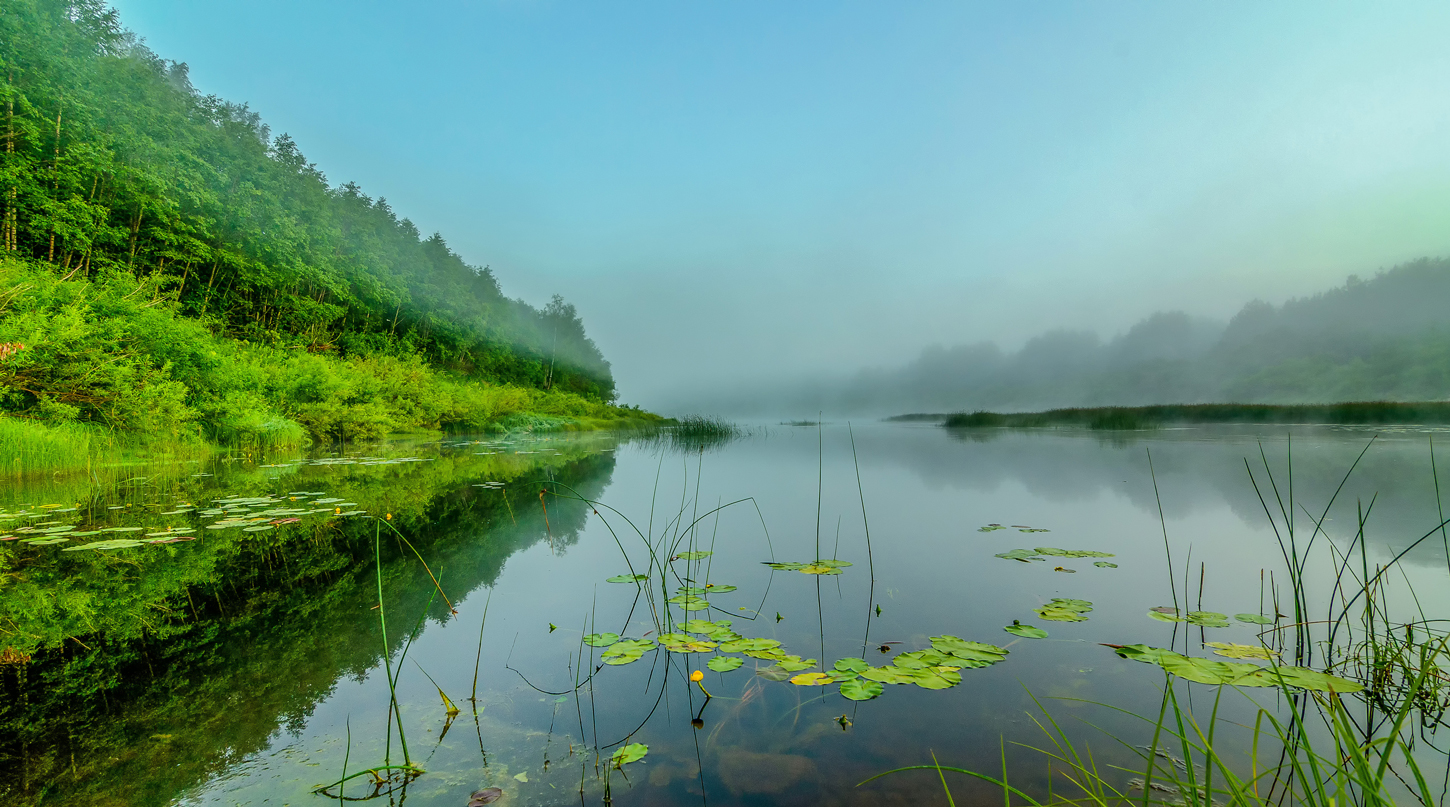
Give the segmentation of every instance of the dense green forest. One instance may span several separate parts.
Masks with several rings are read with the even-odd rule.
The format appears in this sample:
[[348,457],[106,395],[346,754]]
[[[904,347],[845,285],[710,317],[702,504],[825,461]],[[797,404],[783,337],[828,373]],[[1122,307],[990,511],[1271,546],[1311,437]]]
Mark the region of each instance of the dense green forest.
[[186,66],[157,57],[122,27],[115,12],[96,0],[7,0],[0,8],[0,96],[4,144],[0,197],[0,407],[33,422],[100,424],[111,431],[174,435],[203,433],[217,439],[310,432],[315,437],[369,436],[401,428],[479,427],[525,411],[569,417],[619,417],[611,370],[572,306],[557,296],[542,310],[505,296],[489,268],[468,265],[437,233],[430,236],[352,183],[332,185],[286,135],[275,136],[247,106],[200,94],[188,82]]

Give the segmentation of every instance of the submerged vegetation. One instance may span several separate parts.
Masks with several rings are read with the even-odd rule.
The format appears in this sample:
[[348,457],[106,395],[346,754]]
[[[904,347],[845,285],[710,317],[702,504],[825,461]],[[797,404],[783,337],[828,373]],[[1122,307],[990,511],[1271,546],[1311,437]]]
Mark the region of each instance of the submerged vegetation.
[[468,265],[436,234],[428,236],[353,184],[331,185],[285,135],[278,137],[248,108],[194,91],[184,66],[153,55],[102,4],[61,0],[18,0],[0,11],[0,132],[5,142],[0,203],[0,420],[26,420],[28,455],[6,454],[5,465],[35,468],[72,464],[88,451],[136,442],[204,439],[250,448],[293,447],[310,440],[366,440],[390,432],[426,429],[485,430],[512,416],[537,416],[531,427],[578,428],[648,415],[615,406],[613,374],[571,305],[557,297],[541,310],[505,296],[489,269]]
[[1439,401],[1410,403],[1371,401],[1315,405],[1218,404],[1161,405],[1134,407],[1069,408],[1027,413],[1002,413],[983,411],[945,415],[907,415],[892,419],[914,421],[935,420],[950,428],[1009,427],[1013,428],[1072,427],[1106,430],[1150,429],[1173,424],[1236,424],[1353,425],[1450,424],[1450,403]]

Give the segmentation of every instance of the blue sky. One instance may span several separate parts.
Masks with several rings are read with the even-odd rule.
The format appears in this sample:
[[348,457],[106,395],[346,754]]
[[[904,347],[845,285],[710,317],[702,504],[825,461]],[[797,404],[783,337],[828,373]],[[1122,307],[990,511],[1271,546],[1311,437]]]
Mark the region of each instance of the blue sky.
[[1252,297],[1278,301],[1420,256],[1450,254],[1450,5],[1439,3],[792,3],[326,2],[118,0],[122,21],[163,57],[187,62],[199,90],[251,104],[277,133],[288,132],[333,182],[355,181],[430,232],[439,230],[468,261],[492,267],[509,293],[540,303],[557,291],[576,303],[632,401],[670,409],[713,384],[759,383],[905,361],[927,345],[994,339],[1009,347],[1049,327],[1088,327],[1108,336],[1158,308],[1226,317]]

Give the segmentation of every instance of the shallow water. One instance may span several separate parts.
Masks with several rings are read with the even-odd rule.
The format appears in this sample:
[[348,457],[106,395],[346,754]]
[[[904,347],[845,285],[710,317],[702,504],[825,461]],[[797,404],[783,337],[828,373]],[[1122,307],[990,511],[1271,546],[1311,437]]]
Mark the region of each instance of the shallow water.
[[[325,804],[315,787],[402,757],[398,721],[421,777],[376,788],[364,776],[347,782],[345,797],[460,807],[477,788],[501,787],[506,804],[598,803],[606,791],[616,804],[913,804],[943,799],[935,773],[909,772],[857,785],[892,768],[932,761],[1002,774],[1024,790],[1065,787],[1039,754],[1011,743],[1044,747],[1043,707],[1106,765],[1132,766],[1149,728],[1096,702],[1154,715],[1164,686],[1159,668],[1121,659],[1102,644],[1142,643],[1207,656],[1203,640],[1257,644],[1260,625],[1202,628],[1149,620],[1150,606],[1274,616],[1275,590],[1285,611],[1284,557],[1244,464],[1247,456],[1273,513],[1295,511],[1301,544],[1373,431],[1322,428],[1293,430],[1291,507],[1286,430],[1209,427],[1137,433],[954,431],[918,424],[828,424],[823,429],[771,426],[746,439],[696,452],[612,436],[500,441],[458,439],[368,447],[366,457],[235,459],[98,480],[9,485],[0,500],[5,570],[0,641],[31,660],[3,666],[7,699],[0,783],[7,804]],[[710,613],[671,609],[672,619],[729,619],[738,634],[781,641],[786,652],[825,663],[855,656],[879,666],[944,634],[999,645],[1010,654],[944,690],[890,684],[872,701],[845,700],[834,686],[798,686],[755,673],[774,663],[746,656],[740,670],[704,673],[710,700],[687,677],[714,654],[650,651],[631,665],[601,666],[602,649],[580,644],[586,632],[652,637],[682,578],[733,592],[707,594]],[[1366,563],[1385,563],[1439,523],[1427,431],[1381,431],[1335,500],[1309,569],[1354,538],[1357,506],[1374,502],[1366,530]],[[1406,554],[1391,611],[1450,615],[1445,553],[1438,534]],[[667,561],[671,580],[643,588],[604,579],[651,568],[651,545],[660,557],[714,550],[706,559]],[[1033,612],[1055,597],[1091,601],[1086,622],[1046,622]],[[1114,556],[1016,562],[994,554],[1038,547],[1093,550]],[[839,576],[770,570],[763,561],[847,560]],[[29,529],[146,527],[36,545]],[[650,746],[644,760],[607,774],[607,756],[626,741]],[[962,776],[951,783],[960,804],[1001,794]],[[153,537],[157,544],[64,552],[89,541]],[[1047,629],[1048,639],[1022,639],[1002,630],[1016,620]],[[1247,699],[1227,696],[1221,714],[1248,721]],[[388,674],[395,674],[401,721],[390,720]],[[1213,689],[1184,688],[1206,712]],[[382,514],[429,566],[373,518]],[[1267,489],[1261,446],[1280,496]],[[1273,709],[1273,690],[1247,691]],[[439,688],[461,711],[450,721]],[[1310,589],[1316,608],[1330,592]]]

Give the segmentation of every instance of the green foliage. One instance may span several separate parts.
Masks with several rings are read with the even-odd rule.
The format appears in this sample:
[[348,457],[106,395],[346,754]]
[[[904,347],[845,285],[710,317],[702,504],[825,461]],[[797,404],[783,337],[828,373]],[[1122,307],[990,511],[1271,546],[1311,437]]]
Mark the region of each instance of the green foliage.
[[138,278],[117,269],[97,270],[90,279],[63,279],[42,264],[0,261],[0,342],[26,345],[0,362],[0,409],[52,429],[29,431],[44,436],[44,456],[82,460],[95,435],[144,435],[149,439],[192,440],[202,437],[226,444],[261,448],[294,447],[313,439],[373,439],[387,433],[412,430],[554,430],[649,417],[645,414],[557,388],[542,389],[486,382],[429,365],[421,354],[393,355],[382,353],[346,356],[239,341],[212,332],[205,321],[181,315],[154,278]]
[[[286,135],[277,138],[249,108],[195,92],[183,65],[157,57],[121,26],[115,13],[93,0],[14,0],[0,12],[0,135],[6,145],[0,179],[0,255],[39,262],[57,274],[113,285],[124,275],[138,286],[137,302],[202,320],[221,335],[286,350],[356,357],[387,356],[497,383],[565,392],[599,403],[614,400],[614,384],[608,363],[586,333],[574,307],[557,296],[542,310],[505,296],[489,269],[466,264],[438,234],[428,235],[353,184],[332,185]],[[196,429],[191,390],[165,380],[161,365],[92,365],[111,392],[112,419],[129,419],[126,428],[182,433]],[[346,417],[318,411],[309,430],[374,431],[391,418],[381,406]],[[283,424],[244,416],[225,426],[265,442],[294,436]],[[74,365],[97,357],[77,350],[68,357]],[[62,319],[54,324],[84,329],[92,322]],[[181,374],[208,369],[203,365],[179,368]],[[31,401],[32,406],[51,407],[60,402]]]
[[1389,424],[1425,423],[1450,423],[1450,403],[1439,401],[1415,402],[1366,401],[1316,405],[1226,404],[1162,405],[1135,407],[1070,408],[1028,413],[997,413],[978,411],[947,416],[943,425],[952,428],[996,427],[1031,428],[1066,426],[1108,430],[1148,429],[1176,423]]

